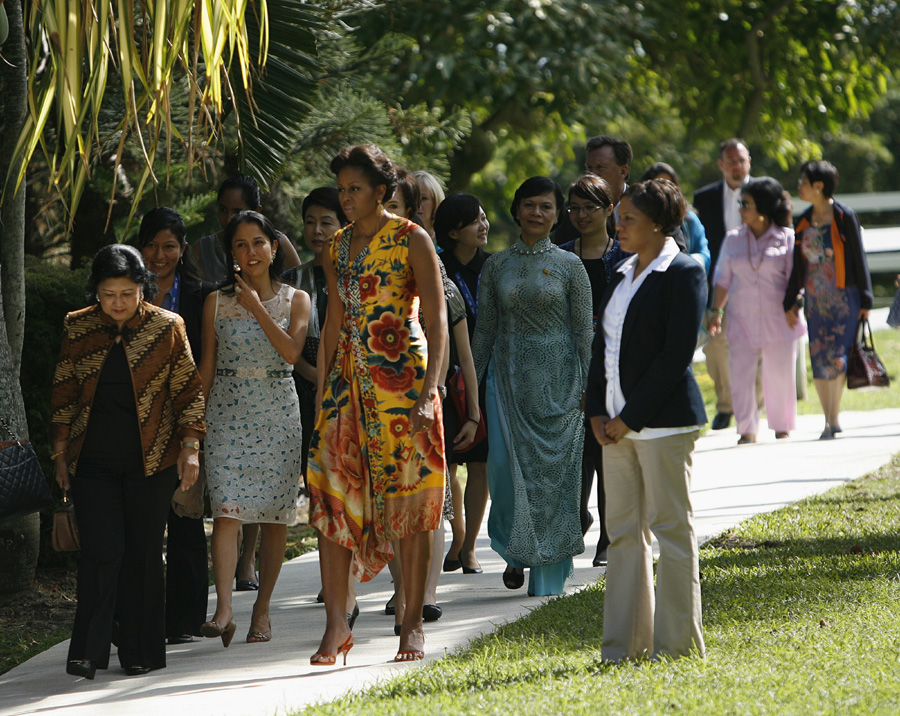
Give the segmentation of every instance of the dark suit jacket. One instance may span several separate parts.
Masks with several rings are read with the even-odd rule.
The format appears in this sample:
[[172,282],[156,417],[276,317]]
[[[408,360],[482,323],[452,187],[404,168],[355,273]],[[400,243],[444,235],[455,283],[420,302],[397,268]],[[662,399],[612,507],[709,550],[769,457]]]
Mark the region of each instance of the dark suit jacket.
[[705,229],[710,252],[711,261],[709,275],[711,286],[713,275],[720,249],[726,233],[725,229],[723,209],[723,195],[724,179],[703,187],[694,194],[693,205]]
[[[703,267],[690,256],[679,252],[665,272],[653,271],[648,275],[630,303],[624,322],[619,366],[621,386],[627,402],[620,416],[629,428],[638,432],[645,427],[664,428],[706,424],[706,417],[703,399],[691,368],[697,336],[707,299],[706,275]],[[602,325],[598,325],[595,336],[586,397],[586,416],[606,415],[605,339]],[[623,274],[616,271],[601,303],[601,316]]]

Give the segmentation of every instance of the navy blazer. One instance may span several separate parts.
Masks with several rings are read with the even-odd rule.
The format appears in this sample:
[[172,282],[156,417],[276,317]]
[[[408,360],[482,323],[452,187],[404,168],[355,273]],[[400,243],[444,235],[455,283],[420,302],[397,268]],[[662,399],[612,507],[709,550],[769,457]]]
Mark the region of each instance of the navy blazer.
[[703,187],[695,192],[693,200],[693,205],[705,230],[709,248],[711,261],[709,273],[710,286],[712,281],[720,249],[726,233],[724,220],[723,197],[724,179]]
[[[703,399],[691,368],[699,329],[707,302],[707,283],[704,268],[692,257],[679,252],[665,272],[651,271],[632,299],[627,311],[623,328],[619,368],[621,386],[627,403],[619,416],[630,429],[639,431],[646,427],[671,428],[705,424],[707,420]],[[605,337],[600,319],[595,336],[586,397],[586,416],[606,415]],[[617,270],[601,302],[600,316],[624,275]]]

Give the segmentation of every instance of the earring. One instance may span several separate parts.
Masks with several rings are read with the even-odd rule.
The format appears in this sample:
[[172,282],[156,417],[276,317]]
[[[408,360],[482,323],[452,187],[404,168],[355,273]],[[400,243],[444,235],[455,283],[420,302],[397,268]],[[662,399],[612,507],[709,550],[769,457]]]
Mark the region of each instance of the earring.
[[384,212],[384,208],[383,203],[380,199],[377,203],[377,207],[379,211],[380,212]]
[[235,273],[239,273],[240,271],[240,267],[238,263],[236,261],[233,265],[233,270]]

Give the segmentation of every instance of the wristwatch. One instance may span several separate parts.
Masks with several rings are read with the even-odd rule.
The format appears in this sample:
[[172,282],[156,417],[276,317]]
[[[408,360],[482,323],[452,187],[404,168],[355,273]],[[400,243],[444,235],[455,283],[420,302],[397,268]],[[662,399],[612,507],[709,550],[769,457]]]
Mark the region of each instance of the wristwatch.
[[200,441],[196,439],[189,439],[185,438],[187,439],[182,439],[181,444],[183,448],[187,447],[188,448],[192,448],[198,451],[200,450]]

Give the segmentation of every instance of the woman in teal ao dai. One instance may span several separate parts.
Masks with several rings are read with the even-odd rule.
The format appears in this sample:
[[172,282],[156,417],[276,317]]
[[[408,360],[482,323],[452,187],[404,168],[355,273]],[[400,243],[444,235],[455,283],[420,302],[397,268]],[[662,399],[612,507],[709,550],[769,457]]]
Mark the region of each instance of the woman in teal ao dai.
[[561,188],[550,179],[533,176],[517,190],[510,212],[521,228],[521,238],[508,249],[487,259],[479,283],[479,316],[472,348],[479,380],[487,373],[487,412],[489,443],[488,478],[492,503],[487,527],[493,548],[508,564],[502,580],[510,590],[523,585],[525,568],[530,568],[528,594],[539,596],[563,593],[566,578],[572,573],[572,557],[585,551],[580,522],[581,457],[584,435],[582,401],[591,355],[592,327],[592,299],[588,276],[578,257],[553,245],[548,237],[564,206]]

